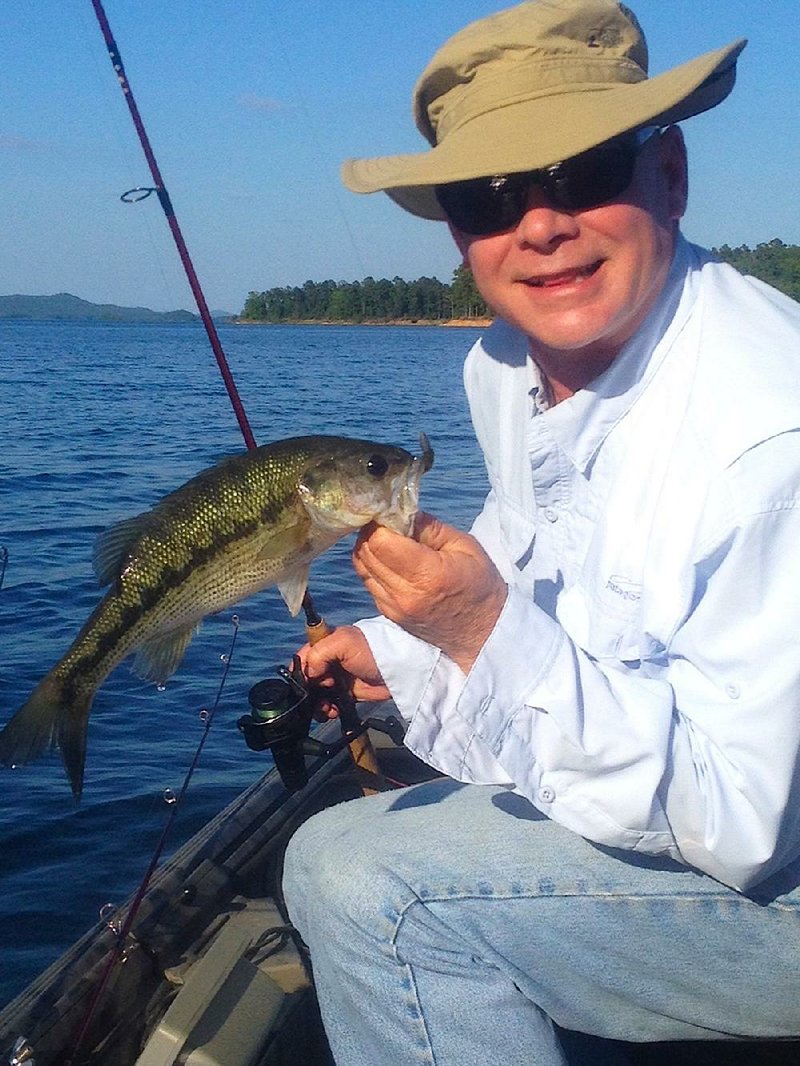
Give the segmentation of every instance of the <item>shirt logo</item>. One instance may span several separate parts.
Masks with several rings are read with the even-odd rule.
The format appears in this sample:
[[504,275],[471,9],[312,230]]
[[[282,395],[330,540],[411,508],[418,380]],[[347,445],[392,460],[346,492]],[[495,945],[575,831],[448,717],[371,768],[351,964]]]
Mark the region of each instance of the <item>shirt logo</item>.
[[606,586],[607,589],[623,599],[629,601],[639,601],[641,597],[641,585],[621,575],[613,574],[608,578]]

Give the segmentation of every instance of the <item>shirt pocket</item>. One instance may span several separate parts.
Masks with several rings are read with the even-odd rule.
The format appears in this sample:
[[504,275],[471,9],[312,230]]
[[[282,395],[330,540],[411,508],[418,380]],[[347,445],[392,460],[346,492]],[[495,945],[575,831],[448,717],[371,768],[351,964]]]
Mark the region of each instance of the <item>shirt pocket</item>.
[[587,587],[578,582],[559,596],[556,611],[558,620],[574,643],[598,661],[615,661],[636,667],[648,653],[650,644],[643,631],[641,615],[641,585],[634,580],[621,574],[612,574],[602,586]]

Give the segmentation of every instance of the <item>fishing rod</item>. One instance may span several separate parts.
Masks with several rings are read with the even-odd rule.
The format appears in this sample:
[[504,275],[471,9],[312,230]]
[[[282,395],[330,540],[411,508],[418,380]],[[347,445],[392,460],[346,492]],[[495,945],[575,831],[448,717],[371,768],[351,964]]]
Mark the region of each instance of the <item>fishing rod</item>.
[[121,196],[124,202],[137,202],[155,191],[171,231],[185,272],[239,425],[248,449],[255,449],[256,442],[190,256],[136,103],[135,98],[126,74],[120,53],[112,32],[101,0],[91,0],[108,52],[131,116],[154,182],[155,188],[139,188],[130,190]]

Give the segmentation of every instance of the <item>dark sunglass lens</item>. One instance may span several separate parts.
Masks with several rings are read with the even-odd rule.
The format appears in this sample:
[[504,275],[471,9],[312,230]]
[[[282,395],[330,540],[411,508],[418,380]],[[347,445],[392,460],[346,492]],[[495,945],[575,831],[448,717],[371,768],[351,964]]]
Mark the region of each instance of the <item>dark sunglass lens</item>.
[[454,226],[468,234],[480,236],[502,231],[516,224],[524,212],[530,180],[527,175],[507,175],[450,183],[436,186],[436,193],[439,203]]
[[631,137],[606,143],[563,162],[548,171],[546,189],[553,199],[568,210],[581,210],[601,205],[621,195],[629,185],[632,179],[637,155],[636,141]]
[[606,203],[620,196],[631,183],[640,146],[635,133],[605,143],[541,171],[477,179],[436,186],[436,194],[441,206],[452,223],[465,233],[480,236],[502,231],[518,224],[524,214],[531,185],[539,184],[556,207],[569,211],[589,209]]

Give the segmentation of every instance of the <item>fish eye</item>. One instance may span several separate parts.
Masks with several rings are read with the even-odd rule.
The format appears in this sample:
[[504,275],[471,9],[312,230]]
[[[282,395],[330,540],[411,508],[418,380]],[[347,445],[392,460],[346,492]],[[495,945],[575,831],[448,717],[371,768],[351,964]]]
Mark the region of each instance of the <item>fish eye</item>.
[[376,478],[380,478],[384,476],[388,469],[388,462],[382,455],[376,454],[370,457],[366,463],[366,468],[370,475]]

